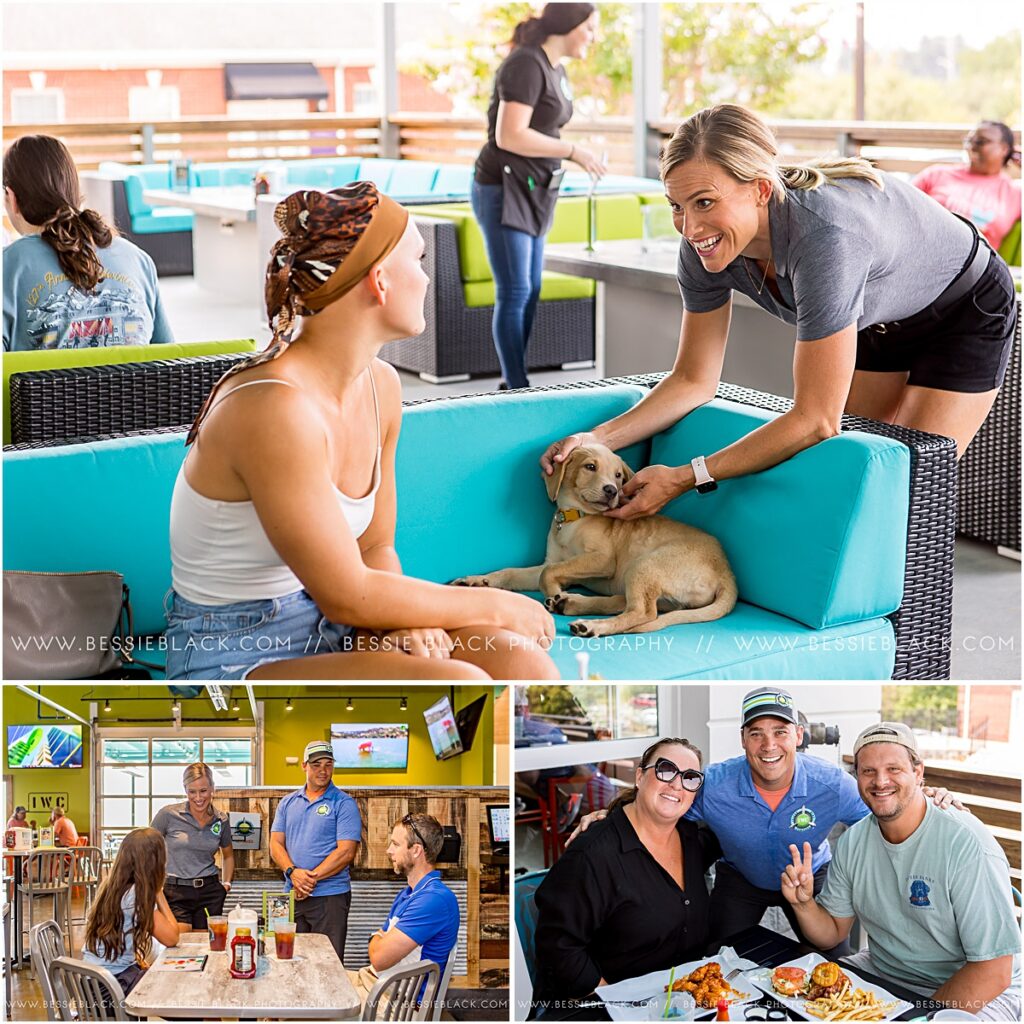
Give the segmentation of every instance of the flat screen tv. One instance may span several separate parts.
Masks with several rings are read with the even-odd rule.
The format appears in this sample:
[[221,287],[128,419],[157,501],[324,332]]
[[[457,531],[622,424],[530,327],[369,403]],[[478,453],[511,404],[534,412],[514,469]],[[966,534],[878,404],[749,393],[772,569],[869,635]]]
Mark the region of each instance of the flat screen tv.
[[8,756],[7,761],[9,769],[26,768],[81,768],[83,764],[82,725],[31,724],[27,725],[7,725]]
[[482,714],[486,705],[487,698],[485,694],[459,710],[456,715],[456,723],[464,751],[469,751],[472,747]]
[[430,740],[436,759],[442,761],[463,753],[464,749],[456,722],[456,717],[448,697],[442,698],[428,708],[424,714]]
[[331,743],[335,760],[335,769],[406,769],[408,762],[408,723],[383,723],[369,724],[336,723],[331,725]]

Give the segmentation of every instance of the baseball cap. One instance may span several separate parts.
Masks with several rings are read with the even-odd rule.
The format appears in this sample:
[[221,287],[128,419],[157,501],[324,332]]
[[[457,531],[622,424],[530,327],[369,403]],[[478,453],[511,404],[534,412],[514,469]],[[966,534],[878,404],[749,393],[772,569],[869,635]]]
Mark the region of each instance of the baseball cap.
[[27,808],[23,805],[19,805],[15,807],[15,814],[19,813],[24,811],[27,812]]
[[860,733],[855,742],[853,750],[854,757],[864,746],[875,743],[894,743],[905,747],[916,755],[918,751],[916,739],[910,727],[904,723],[896,722],[881,722],[867,728]]
[[312,760],[327,757],[334,761],[333,749],[328,742],[322,740],[320,741],[312,741],[306,745],[304,752],[303,759],[304,764]]
[[762,687],[746,693],[742,703],[742,717],[741,726],[745,726],[755,719],[767,716],[781,719],[798,725],[799,721],[794,705],[794,698],[788,692],[776,687]]

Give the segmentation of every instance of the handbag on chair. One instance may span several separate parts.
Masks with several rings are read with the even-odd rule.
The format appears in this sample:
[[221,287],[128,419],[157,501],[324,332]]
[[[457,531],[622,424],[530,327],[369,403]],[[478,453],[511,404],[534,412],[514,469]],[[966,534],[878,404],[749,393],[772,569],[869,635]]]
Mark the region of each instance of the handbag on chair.
[[3,571],[3,678],[8,679],[55,680],[95,678],[103,676],[120,677],[135,663],[130,651],[133,632],[133,621],[128,589],[121,574],[110,571],[60,573]]

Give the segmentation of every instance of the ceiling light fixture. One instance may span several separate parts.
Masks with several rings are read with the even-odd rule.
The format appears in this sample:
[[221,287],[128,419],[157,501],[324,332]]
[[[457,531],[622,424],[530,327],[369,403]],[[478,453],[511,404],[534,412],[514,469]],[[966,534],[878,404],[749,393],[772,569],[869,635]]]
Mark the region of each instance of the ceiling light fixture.
[[347,700],[346,711],[354,711],[354,706],[351,696]]
[[400,710],[406,711],[408,707],[407,698],[402,695],[400,703]]
[[105,699],[103,710],[104,712],[109,713],[111,712],[111,707],[109,699]]
[[293,707],[290,696],[289,696],[286,703],[285,707],[285,711],[292,711]]

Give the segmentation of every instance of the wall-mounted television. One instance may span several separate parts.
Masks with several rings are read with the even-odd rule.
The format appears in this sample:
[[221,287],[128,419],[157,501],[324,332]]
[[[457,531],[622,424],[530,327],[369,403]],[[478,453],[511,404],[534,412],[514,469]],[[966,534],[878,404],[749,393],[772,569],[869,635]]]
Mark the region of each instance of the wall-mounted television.
[[408,762],[408,723],[336,723],[331,725],[331,743],[335,760],[335,769],[406,769]]
[[31,724],[27,725],[7,725],[8,756],[7,761],[9,769],[26,768],[81,768],[83,764],[82,725]]
[[443,761],[463,753],[464,749],[456,722],[456,717],[449,699],[446,695],[425,710],[424,715],[433,751],[437,760]]

